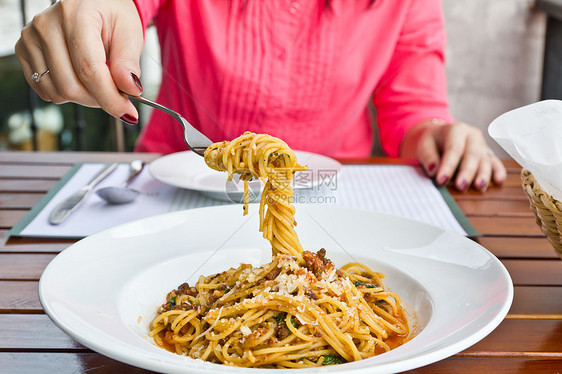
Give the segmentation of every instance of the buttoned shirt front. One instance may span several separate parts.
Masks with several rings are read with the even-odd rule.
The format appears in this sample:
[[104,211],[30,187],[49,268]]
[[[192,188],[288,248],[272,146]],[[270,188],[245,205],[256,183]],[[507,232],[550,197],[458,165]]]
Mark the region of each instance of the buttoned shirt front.
[[[449,122],[453,121],[448,110],[444,62],[445,34],[440,0],[376,0],[371,4],[370,0],[331,0],[329,7],[324,0],[135,0],[144,28],[153,21],[157,28],[161,47],[163,76],[157,101],[179,112],[213,141],[229,140],[247,131],[270,134],[286,141],[291,148],[343,158],[369,156],[373,142],[372,122],[368,106],[371,99],[376,109],[382,147],[389,156],[399,156],[401,140],[410,128],[423,121],[436,118]],[[186,150],[181,127],[170,117],[158,111],[154,111],[137,144],[136,150],[168,153]]]

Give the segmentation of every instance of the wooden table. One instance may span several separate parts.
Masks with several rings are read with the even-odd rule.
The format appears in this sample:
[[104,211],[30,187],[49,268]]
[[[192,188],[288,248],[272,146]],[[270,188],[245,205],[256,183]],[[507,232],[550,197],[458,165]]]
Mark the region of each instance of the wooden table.
[[[508,176],[504,186],[491,188],[484,194],[472,190],[465,193],[451,192],[461,208],[482,236],[476,240],[496,255],[511,273],[515,287],[514,302],[505,320],[485,339],[453,357],[413,371],[421,373],[512,372],[543,372],[554,373],[562,371],[562,263],[536,224],[520,184],[520,168],[515,162],[506,161]],[[97,162],[128,161],[139,157],[149,162],[159,156],[153,154],[0,152],[0,373],[62,373],[73,372],[117,373],[147,372],[116,361],[94,352],[77,343],[56,327],[44,313],[39,302],[37,291],[39,278],[46,265],[61,251],[74,242],[70,240],[7,238],[7,233],[71,167],[74,162]],[[356,160],[366,163],[387,163],[396,161],[382,159]]]

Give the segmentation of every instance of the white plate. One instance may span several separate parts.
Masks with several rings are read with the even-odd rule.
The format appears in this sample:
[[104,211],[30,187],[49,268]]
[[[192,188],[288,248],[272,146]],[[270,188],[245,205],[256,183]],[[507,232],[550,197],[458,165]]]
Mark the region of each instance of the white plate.
[[[178,373],[206,373],[210,371],[224,373],[272,373],[271,369],[244,369],[213,364],[177,355],[155,346],[148,337],[148,324],[169,291],[186,281],[194,283],[201,274],[210,274],[225,270],[242,262],[258,265],[271,261],[270,246],[258,231],[257,205],[252,205],[249,216],[242,217],[239,206],[230,205],[170,213],[124,224],[83,239],[62,252],[49,264],[42,275],[39,286],[40,299],[45,311],[58,326],[78,342],[100,353],[129,364],[159,372]],[[509,274],[497,258],[476,243],[460,235],[416,221],[372,212],[319,205],[297,205],[298,231],[303,247],[315,251],[323,247],[338,267],[352,261],[359,261],[385,274],[385,285],[400,295],[408,311],[416,317],[414,330],[418,333],[411,341],[387,353],[362,361],[307,370],[313,372],[387,373],[408,370],[441,360],[469,347],[487,335],[503,320],[512,302],[513,288]]]
[[[213,199],[238,202],[242,201],[243,191],[243,184],[235,175],[232,182],[227,182],[227,174],[215,171],[206,165],[203,158],[191,151],[173,153],[159,158],[149,165],[150,174],[156,179],[164,183],[178,187],[197,191]],[[294,189],[315,187],[326,178],[332,178],[341,171],[342,166],[338,161],[322,155],[301,151],[295,151],[299,164],[308,166],[308,171],[296,172],[293,181]],[[251,196],[255,198],[260,195],[263,186],[260,181],[251,181],[249,185],[251,192]]]

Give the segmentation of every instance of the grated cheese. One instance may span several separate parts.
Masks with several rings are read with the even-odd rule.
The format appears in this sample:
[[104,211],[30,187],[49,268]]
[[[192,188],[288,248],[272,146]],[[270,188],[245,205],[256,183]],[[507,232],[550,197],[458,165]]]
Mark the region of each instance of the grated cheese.
[[248,326],[242,325],[241,327],[240,325],[240,330],[244,336],[247,336],[251,334],[252,332],[250,328]]

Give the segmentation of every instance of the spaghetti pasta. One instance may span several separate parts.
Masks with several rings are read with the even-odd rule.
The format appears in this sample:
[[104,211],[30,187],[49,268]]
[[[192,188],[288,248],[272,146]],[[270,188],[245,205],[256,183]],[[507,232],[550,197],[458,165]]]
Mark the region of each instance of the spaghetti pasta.
[[271,242],[273,254],[282,253],[296,256],[301,263],[303,250],[296,234],[294,216],[295,208],[291,203],[293,196],[293,190],[291,183],[295,171],[306,170],[306,168],[298,165],[295,154],[284,141],[269,135],[247,132],[230,142],[226,141],[213,144],[205,150],[205,160],[208,166],[219,171],[226,171],[230,181],[235,173],[241,174],[240,179],[244,181],[244,215],[248,210],[248,181],[253,178],[261,179],[265,186],[261,197],[259,213],[260,219],[260,230],[266,239]]
[[230,178],[235,173],[240,173],[244,181],[254,178],[263,179],[265,186],[260,203],[260,230],[272,244],[272,261],[259,267],[246,264],[209,276],[201,276],[193,288],[185,283],[169,293],[151,324],[150,334],[158,345],[176,353],[212,362],[244,367],[302,368],[360,360],[388,351],[409,339],[409,328],[398,295],[382,287],[382,275],[359,263],[347,264],[338,270],[327,257],[324,248],[314,253],[302,249],[295,231],[294,208],[291,204],[292,190],[290,183],[294,171],[303,169],[296,161],[294,154],[284,142],[268,135],[246,133],[233,141],[213,144],[206,150],[205,159],[209,167],[228,172]]

